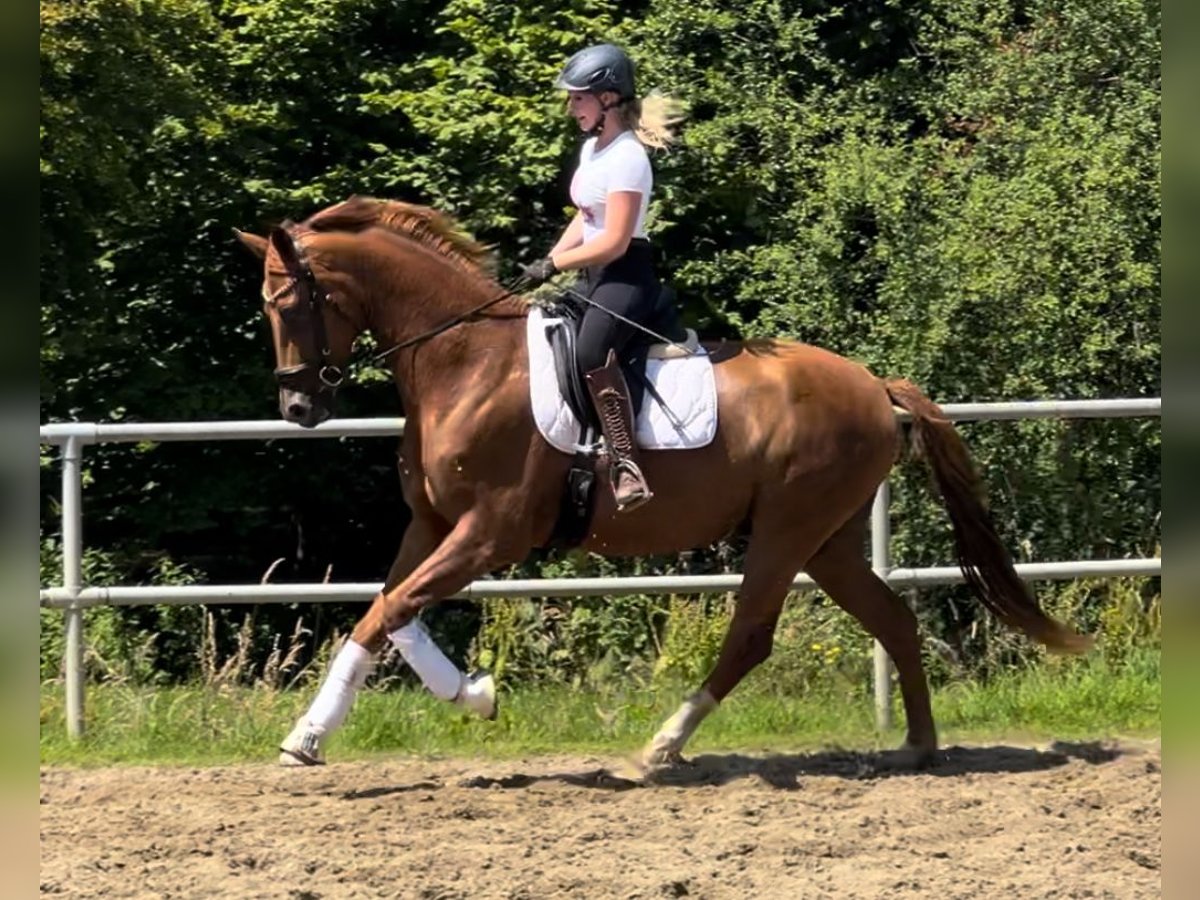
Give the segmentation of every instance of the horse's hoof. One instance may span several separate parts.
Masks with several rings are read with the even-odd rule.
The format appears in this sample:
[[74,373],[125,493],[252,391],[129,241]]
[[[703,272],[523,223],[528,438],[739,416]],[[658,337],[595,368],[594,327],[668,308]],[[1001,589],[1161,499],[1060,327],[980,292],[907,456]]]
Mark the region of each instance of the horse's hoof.
[[288,750],[281,747],[278,759],[278,765],[285,767],[308,767],[325,765],[325,760],[320,758],[310,756],[300,752]]
[[494,679],[489,672],[482,670],[464,678],[463,685],[454,702],[488,721],[495,720],[498,713],[498,704]]
[[906,771],[922,771],[932,766],[936,762],[937,750],[936,746],[916,745],[907,742],[890,755],[889,768]]
[[684,766],[688,764],[677,748],[650,743],[634,761],[635,764],[645,777],[662,771]]
[[290,767],[306,767],[324,765],[325,761],[320,745],[321,733],[305,722],[300,721],[280,746],[279,765]]

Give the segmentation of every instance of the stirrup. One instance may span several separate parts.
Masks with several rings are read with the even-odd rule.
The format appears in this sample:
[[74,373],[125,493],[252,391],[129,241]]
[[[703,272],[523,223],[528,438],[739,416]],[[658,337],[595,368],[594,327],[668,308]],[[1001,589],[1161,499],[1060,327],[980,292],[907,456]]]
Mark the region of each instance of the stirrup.
[[649,502],[653,496],[652,492],[646,491],[623,503],[619,501],[616,503],[618,512],[625,513],[630,512],[639,508]]
[[320,744],[323,732],[302,718],[280,745],[279,765],[290,767],[307,767],[325,765],[325,759]]
[[494,677],[484,669],[463,677],[458,695],[454,699],[454,703],[465,708],[488,721],[494,720],[498,712]]
[[[610,476],[612,480],[614,497],[619,512],[628,512],[638,508],[648,502],[654,495],[638,465],[629,458],[614,462]],[[617,495],[617,484],[618,476],[622,469],[639,483],[635,486],[640,490],[632,498],[622,502]]]

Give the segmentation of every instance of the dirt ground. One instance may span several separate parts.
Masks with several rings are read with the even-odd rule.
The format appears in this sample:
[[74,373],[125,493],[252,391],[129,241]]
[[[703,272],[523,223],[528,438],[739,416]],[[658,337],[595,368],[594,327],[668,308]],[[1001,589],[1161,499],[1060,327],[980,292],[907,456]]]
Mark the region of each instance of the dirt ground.
[[874,898],[878,897],[1143,898],[1161,894],[1161,751],[1158,742],[1145,745],[1056,744],[1039,748],[999,746],[948,749],[936,767],[919,775],[889,771],[889,754],[704,755],[647,783],[623,779],[620,759],[545,757],[498,761],[398,759],[292,771],[265,765],[216,768],[43,769],[41,773],[41,893],[80,897],[423,898]]

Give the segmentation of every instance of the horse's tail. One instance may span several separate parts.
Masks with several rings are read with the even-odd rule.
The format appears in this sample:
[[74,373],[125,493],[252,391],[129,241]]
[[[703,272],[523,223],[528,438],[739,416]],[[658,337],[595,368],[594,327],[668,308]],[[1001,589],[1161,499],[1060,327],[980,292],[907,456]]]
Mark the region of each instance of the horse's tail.
[[1016,572],[1010,555],[998,537],[984,498],[982,484],[965,445],[953,425],[936,405],[917,386],[906,380],[896,379],[885,382],[891,401],[912,415],[914,448],[927,458],[935,481],[946,505],[953,528],[958,562],[967,582],[989,610],[1006,624],[1019,629],[1031,638],[1056,651],[1077,653],[1087,650],[1093,644],[1090,637],[1079,634],[1046,614]]

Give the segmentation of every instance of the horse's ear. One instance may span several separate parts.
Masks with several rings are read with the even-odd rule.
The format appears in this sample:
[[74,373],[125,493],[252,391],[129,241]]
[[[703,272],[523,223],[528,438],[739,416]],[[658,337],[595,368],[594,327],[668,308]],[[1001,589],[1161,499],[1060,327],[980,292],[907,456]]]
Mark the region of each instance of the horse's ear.
[[264,258],[266,254],[268,243],[266,238],[233,228],[234,233],[239,242],[253,253],[260,260]]
[[277,226],[271,229],[268,240],[286,269],[289,273],[295,273],[300,265],[296,247],[293,238],[286,228]]

